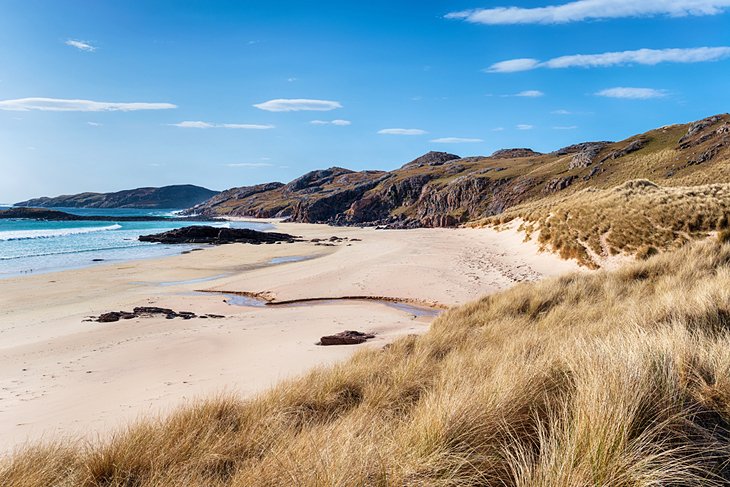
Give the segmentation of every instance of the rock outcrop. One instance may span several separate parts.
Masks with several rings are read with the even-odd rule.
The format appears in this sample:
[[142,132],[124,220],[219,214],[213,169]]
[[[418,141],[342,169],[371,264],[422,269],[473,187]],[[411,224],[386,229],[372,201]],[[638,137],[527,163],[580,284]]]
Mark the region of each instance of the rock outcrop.
[[347,330],[336,334],[322,337],[318,343],[318,345],[326,346],[337,345],[354,345],[363,343],[370,339],[375,338],[375,335],[357,331]]
[[575,153],[570,162],[568,167],[569,169],[582,168],[586,168],[593,164],[593,163],[599,154],[608,144],[607,142],[597,142],[593,143],[587,143],[576,146],[570,146],[573,147],[579,147],[579,150]]
[[613,151],[603,158],[601,162],[611,159],[617,159],[642,149],[649,143],[649,139],[642,137],[632,141],[628,144],[620,149]]
[[427,166],[439,166],[451,161],[459,159],[461,158],[457,155],[444,152],[431,151],[402,166],[402,169],[411,168],[417,168]]
[[490,157],[494,159],[509,159],[529,157],[539,156],[543,154],[528,148],[513,148],[511,149],[501,149],[494,152]]
[[194,225],[180,228],[157,234],[139,236],[139,240],[145,242],[152,242],[170,244],[210,244],[217,245],[235,243],[260,244],[271,244],[279,242],[295,242],[297,237],[285,233],[264,232],[248,229],[222,228]]
[[116,322],[122,320],[127,320],[137,318],[153,317],[163,315],[167,319],[171,319],[180,318],[186,320],[197,318],[201,318],[205,319],[210,318],[217,319],[225,317],[221,315],[213,314],[196,315],[194,312],[182,311],[177,312],[171,309],[158,307],[147,307],[135,307],[132,312],[124,311],[115,311],[103,313],[97,317],[95,316],[90,317],[88,321],[92,321],[104,323]]

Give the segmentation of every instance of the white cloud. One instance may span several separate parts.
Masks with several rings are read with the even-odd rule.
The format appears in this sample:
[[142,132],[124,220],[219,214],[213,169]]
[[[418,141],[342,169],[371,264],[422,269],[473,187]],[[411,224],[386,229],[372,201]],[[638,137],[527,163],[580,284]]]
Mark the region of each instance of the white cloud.
[[78,111],[87,112],[120,111],[154,110],[178,108],[176,105],[168,103],[150,103],[138,102],[128,103],[106,102],[100,102],[88,100],[70,99],[38,98],[24,98],[22,99],[4,100],[0,101],[0,110],[17,111],[29,111],[33,110],[46,111]]
[[660,49],[644,49],[596,54],[580,54],[557,57],[543,62],[533,59],[518,59],[499,62],[483,70],[490,73],[508,73],[531,70],[539,68],[559,69],[579,67],[587,68],[598,67],[607,67],[631,64],[654,65],[661,63],[690,63],[718,61],[730,57],[730,47],[719,47],[680,48]]
[[557,126],[551,127],[555,130],[573,130],[578,128],[577,126],[573,125],[569,126]]
[[525,124],[518,124],[516,127],[517,129],[522,130],[530,130],[534,128],[534,126],[533,125]]
[[506,73],[525,71],[534,69],[540,65],[539,60],[530,58],[522,58],[518,59],[508,60],[493,64],[488,68],[484,69],[485,72]]
[[315,125],[328,125],[343,126],[347,126],[351,125],[351,122],[347,120],[337,119],[329,121],[325,120],[313,120],[309,123]]
[[504,127],[496,127],[491,130],[495,132],[500,132],[505,130]]
[[86,123],[90,126],[97,127],[102,126],[102,124],[97,122],[92,122],[90,121]]
[[327,111],[342,108],[342,105],[336,101],[309,99],[274,99],[261,103],[252,105],[262,110],[274,112],[309,111]]
[[514,96],[521,97],[540,97],[544,96],[544,92],[537,90],[527,90],[518,93]]
[[226,164],[227,167],[247,167],[251,168],[258,167],[272,167],[272,164],[264,163],[233,163],[231,164]]
[[82,51],[91,52],[95,51],[98,48],[94,46],[87,42],[78,40],[69,39],[65,41],[66,45],[76,48]]
[[409,136],[418,135],[422,135],[427,133],[426,131],[419,129],[392,128],[388,128],[386,129],[382,129],[377,132],[378,134],[389,135],[411,135]]
[[239,129],[260,130],[266,130],[275,128],[275,126],[270,124],[235,124],[225,123],[223,124],[217,124],[213,126],[216,127],[232,129]]
[[709,15],[718,15],[730,6],[730,0],[578,0],[559,5],[532,8],[510,7],[502,7],[461,11],[447,14],[445,18],[460,19],[470,22],[490,25],[519,24],[556,24],[598,19],[610,19],[630,17],[644,17],[662,15],[675,17]]
[[298,78],[294,77],[291,77],[287,78],[287,81],[290,82],[294,82],[298,80]]
[[445,143],[449,144],[468,143],[474,143],[483,142],[483,140],[478,138],[472,138],[450,137],[441,138],[433,139],[429,142],[436,143]]
[[561,115],[569,115],[573,113],[569,111],[564,109],[559,109],[551,112],[552,114]]
[[666,96],[666,91],[649,88],[616,87],[597,92],[596,95],[599,96],[614,98],[631,99],[643,99],[660,98]]
[[198,128],[202,129],[215,128],[241,129],[260,130],[274,129],[275,125],[251,124],[212,123],[200,121],[184,121],[174,124],[170,124],[170,125],[182,128]]

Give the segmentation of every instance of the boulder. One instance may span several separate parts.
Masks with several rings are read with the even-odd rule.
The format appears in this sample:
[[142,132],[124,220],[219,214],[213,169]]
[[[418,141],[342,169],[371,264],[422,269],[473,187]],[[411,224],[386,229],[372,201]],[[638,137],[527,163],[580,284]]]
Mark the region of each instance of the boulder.
[[336,334],[321,337],[319,344],[323,346],[338,345],[351,345],[363,343],[366,341],[375,337],[374,335],[352,330],[347,330]]

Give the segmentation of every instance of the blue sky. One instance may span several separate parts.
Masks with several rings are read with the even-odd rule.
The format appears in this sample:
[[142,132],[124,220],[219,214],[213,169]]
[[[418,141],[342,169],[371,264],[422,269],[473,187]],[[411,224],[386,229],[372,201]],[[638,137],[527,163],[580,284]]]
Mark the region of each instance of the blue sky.
[[392,169],[431,149],[464,155],[488,154],[502,147],[530,147],[544,152],[585,140],[616,140],[663,125],[684,122],[727,111],[730,104],[730,0],[660,0],[422,1],[154,1],[1,0],[0,15],[0,202],[12,202],[28,197],[85,191],[108,191],[148,185],[194,183],[217,189],[277,180],[286,182],[309,170],[337,165],[355,169]]

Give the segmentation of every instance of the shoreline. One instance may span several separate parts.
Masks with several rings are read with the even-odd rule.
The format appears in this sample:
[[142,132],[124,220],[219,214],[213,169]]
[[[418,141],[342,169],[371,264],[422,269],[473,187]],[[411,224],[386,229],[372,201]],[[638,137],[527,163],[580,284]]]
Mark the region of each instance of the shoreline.
[[[377,231],[371,228],[345,227],[274,222],[276,229],[310,239],[334,236],[356,238],[329,247],[309,242],[273,245],[230,244],[162,258],[109,263],[80,269],[0,279],[0,430],[0,451],[10,451],[27,441],[50,440],[68,437],[86,439],[102,437],[143,415],[160,415],[186,402],[228,391],[248,398],[282,380],[346,359],[362,347],[381,347],[402,335],[426,333],[432,319],[371,300],[380,296],[414,304],[437,303],[444,307],[462,304],[519,282],[576,270],[577,265],[540,251],[516,232],[485,229],[424,229]],[[176,310],[225,315],[220,320],[140,318],[112,323],[83,323],[86,317],[139,306],[159,306]],[[376,333],[376,339],[361,345],[322,347],[313,345],[320,337],[347,329]],[[265,294],[286,305],[255,307],[228,304],[221,295],[228,292]]]

